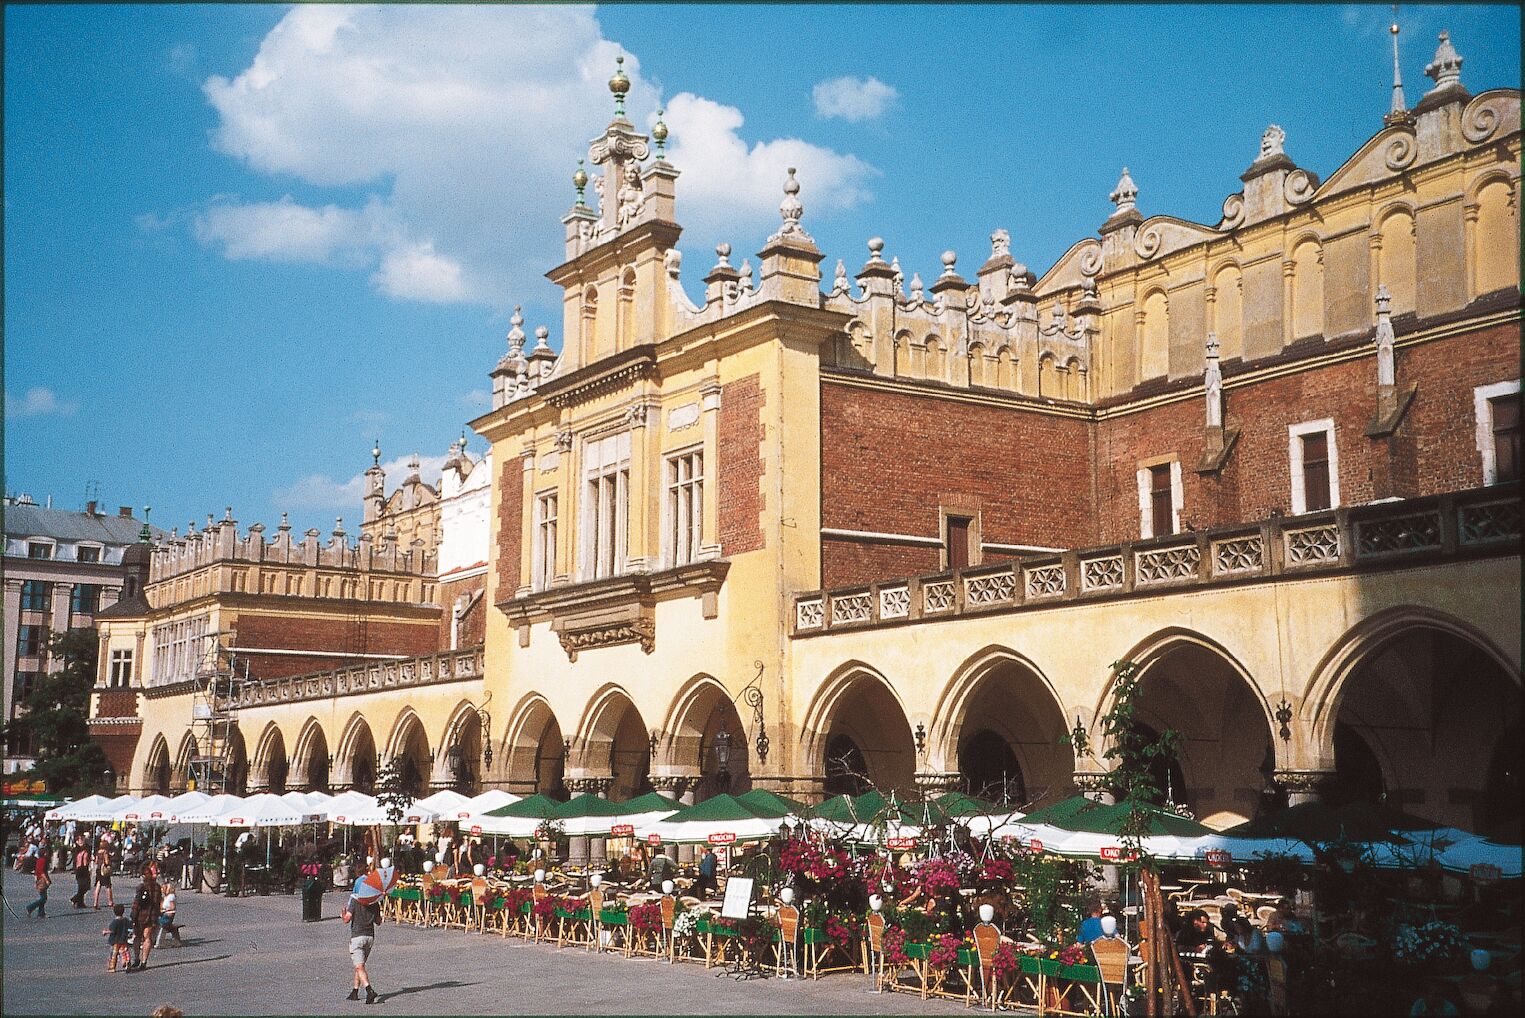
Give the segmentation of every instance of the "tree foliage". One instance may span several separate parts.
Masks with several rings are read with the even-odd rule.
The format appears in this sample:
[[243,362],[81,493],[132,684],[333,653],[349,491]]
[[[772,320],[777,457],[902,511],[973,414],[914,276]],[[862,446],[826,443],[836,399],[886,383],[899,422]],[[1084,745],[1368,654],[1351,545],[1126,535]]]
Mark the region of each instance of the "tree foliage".
[[27,696],[19,700],[17,715],[5,728],[7,744],[33,744],[37,760],[28,777],[45,782],[50,793],[71,796],[101,789],[110,763],[99,745],[90,738],[88,727],[89,702],[96,675],[98,644],[95,632],[85,629],[74,629],[52,635],[50,653],[53,661],[62,664],[59,670],[42,675]]
[[400,768],[395,760],[388,760],[377,775],[376,786],[377,791],[376,800],[385,810],[388,817],[392,824],[398,824],[414,799],[404,785]]

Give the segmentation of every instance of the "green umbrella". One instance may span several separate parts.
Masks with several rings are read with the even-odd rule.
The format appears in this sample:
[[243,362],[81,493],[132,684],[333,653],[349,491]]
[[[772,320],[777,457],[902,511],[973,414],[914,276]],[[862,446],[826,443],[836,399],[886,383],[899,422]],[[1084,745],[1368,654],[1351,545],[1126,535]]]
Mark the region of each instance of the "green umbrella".
[[619,816],[628,812],[623,803],[616,803],[590,792],[585,792],[574,797],[567,802],[558,805],[554,815],[558,819],[569,819],[589,817]]
[[630,815],[659,812],[666,810],[680,810],[684,805],[676,799],[670,798],[653,791],[619,803],[621,815]]
[[1096,808],[1104,805],[1079,795],[1063,799],[1028,813],[1021,818],[1024,823],[1035,824],[1048,824],[1054,826],[1060,826],[1077,812]]
[[776,819],[782,814],[776,814],[771,810],[761,808],[729,794],[720,794],[680,810],[665,819],[664,823],[674,824],[693,821],[756,819]]
[[[1131,814],[1129,807],[1123,804],[1106,804],[1080,796],[1074,796],[1023,816],[1021,823],[1033,825],[1043,824],[1067,831],[1119,835],[1123,832]],[[1147,836],[1168,835],[1179,837],[1196,837],[1214,833],[1211,829],[1193,820],[1157,806],[1145,806],[1142,811],[1146,819],[1146,828],[1136,833]]]
[[483,816],[546,819],[557,818],[559,810],[564,804],[538,793],[483,814]]
[[798,816],[804,815],[808,810],[804,804],[761,788],[755,788],[737,797],[738,801],[762,810],[770,811],[766,815],[781,817],[792,814]]
[[948,816],[961,818],[976,815],[1005,814],[1013,811],[1009,808],[1000,806],[994,803],[956,791],[950,791],[936,798],[935,802]]
[[1290,838],[1306,842],[1365,841],[1403,841],[1401,834],[1395,832],[1436,829],[1439,825],[1381,804],[1353,803],[1338,807],[1314,801],[1274,811],[1223,832],[1224,836],[1246,838]]

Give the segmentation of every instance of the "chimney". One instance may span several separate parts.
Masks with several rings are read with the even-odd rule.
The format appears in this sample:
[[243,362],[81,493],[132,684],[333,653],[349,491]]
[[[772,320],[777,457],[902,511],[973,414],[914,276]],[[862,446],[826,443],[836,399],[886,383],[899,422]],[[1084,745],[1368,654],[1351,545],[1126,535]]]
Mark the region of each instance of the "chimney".
[[86,514],[93,516],[97,514],[97,500],[88,500],[86,507]]
[[125,518],[133,518],[133,510],[131,506],[119,506],[119,516]]

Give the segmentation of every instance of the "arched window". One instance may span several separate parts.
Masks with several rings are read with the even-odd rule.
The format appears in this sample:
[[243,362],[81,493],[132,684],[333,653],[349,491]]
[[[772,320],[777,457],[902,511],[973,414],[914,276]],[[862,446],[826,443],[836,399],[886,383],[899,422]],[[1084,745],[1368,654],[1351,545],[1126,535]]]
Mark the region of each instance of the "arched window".
[[1139,382],[1165,375],[1168,369],[1169,337],[1169,309],[1166,295],[1157,289],[1146,297],[1143,308],[1143,319],[1139,339]]
[[1515,214],[1510,202],[1512,186],[1504,180],[1494,179],[1478,191],[1474,250],[1476,295],[1517,287],[1519,278],[1519,237]]
[[1380,245],[1378,257],[1378,284],[1386,286],[1392,298],[1391,312],[1395,315],[1413,311],[1415,307],[1416,267],[1415,223],[1412,215],[1406,209],[1398,208],[1382,219],[1379,227]]
[[1212,327],[1220,346],[1220,358],[1224,360],[1243,356],[1243,320],[1242,275],[1237,266],[1227,265],[1220,269],[1214,277],[1213,323]]
[[995,368],[995,385],[1004,390],[1016,390],[1016,365],[1011,346],[1003,345],[997,352]]
[[985,348],[982,344],[976,343],[969,348],[969,384],[983,386],[987,384],[986,377],[986,363]]
[[584,291],[581,310],[582,326],[581,344],[583,349],[585,362],[590,362],[599,356],[597,344],[598,293],[596,288],[590,284]]
[[1045,353],[1040,356],[1039,363],[1038,392],[1039,397],[1059,398],[1063,396],[1058,376],[1056,360],[1051,353]]
[[1307,240],[1297,246],[1293,252],[1292,265],[1293,278],[1291,319],[1293,340],[1322,335],[1324,327],[1324,296],[1322,254],[1321,248],[1315,241]]

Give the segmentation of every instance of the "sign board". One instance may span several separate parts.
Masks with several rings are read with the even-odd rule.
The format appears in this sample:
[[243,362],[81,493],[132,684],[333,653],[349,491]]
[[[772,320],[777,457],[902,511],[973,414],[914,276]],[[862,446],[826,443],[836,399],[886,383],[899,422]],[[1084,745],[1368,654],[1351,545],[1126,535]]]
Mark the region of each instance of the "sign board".
[[227,822],[227,826],[244,826],[246,821],[241,817],[231,817]]
[[1485,863],[1472,864],[1469,870],[1469,875],[1476,881],[1485,883],[1501,880],[1502,872],[1499,866]]
[[648,843],[654,846],[658,846],[662,844],[662,838],[660,834],[652,833],[647,836]]
[[754,888],[754,882],[752,878],[733,876],[728,878],[721,910],[721,917],[733,919],[747,919]]
[[712,845],[728,845],[733,844],[736,840],[736,835],[731,832],[717,832],[709,835],[707,839],[708,843]]
[[1035,838],[1029,839],[1028,846],[1029,850],[1033,852],[1044,852],[1044,844],[1041,839]]
[[1121,861],[1124,856],[1124,850],[1118,846],[1104,846],[1099,849],[1099,855],[1102,860],[1112,862]]
[[611,826],[610,833],[610,837],[630,837],[634,835],[634,826],[630,824],[619,824]]
[[474,835],[479,835],[482,833],[482,829],[480,825],[473,825],[470,829],[470,833]]
[[162,819],[164,816],[163,812],[155,811],[149,814],[150,819]]
[[1232,859],[1231,853],[1227,851],[1219,849],[1208,850],[1204,854],[1204,859],[1210,866],[1218,868],[1226,867],[1231,863]]
[[889,849],[895,851],[904,851],[912,849],[916,846],[917,839],[914,837],[891,837],[886,840],[886,844]]

